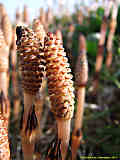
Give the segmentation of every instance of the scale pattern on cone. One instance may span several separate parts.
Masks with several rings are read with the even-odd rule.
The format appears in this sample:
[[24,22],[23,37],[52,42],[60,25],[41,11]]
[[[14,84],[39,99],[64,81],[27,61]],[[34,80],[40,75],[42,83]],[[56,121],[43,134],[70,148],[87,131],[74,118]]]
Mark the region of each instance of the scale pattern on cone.
[[45,62],[44,57],[44,53],[42,48],[40,48],[41,44],[38,40],[35,33],[30,29],[26,27],[17,27],[16,31],[17,35],[17,49],[19,56],[19,68],[21,72],[22,80],[22,87],[23,87],[25,92],[35,95],[39,90],[41,86],[42,80],[43,76],[44,78]]
[[56,118],[67,119],[71,119],[73,115],[74,105],[74,96],[73,92],[74,90],[73,86],[72,75],[70,74],[71,70],[69,67],[68,60],[66,57],[66,53],[65,53],[60,39],[57,39],[52,33],[48,33],[47,35],[48,37],[45,42],[45,49],[46,67],[46,75],[48,79],[48,90],[50,97],[52,108],[51,108],[56,117]]

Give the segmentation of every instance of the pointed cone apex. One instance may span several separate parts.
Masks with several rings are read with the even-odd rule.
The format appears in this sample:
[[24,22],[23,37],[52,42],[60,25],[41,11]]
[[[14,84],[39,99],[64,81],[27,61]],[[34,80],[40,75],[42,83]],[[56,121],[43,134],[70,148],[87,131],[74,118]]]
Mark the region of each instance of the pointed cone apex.
[[75,83],[77,87],[82,86],[86,86],[86,84],[88,80],[88,64],[86,54],[86,44],[85,39],[83,35],[80,35],[80,39],[79,37],[80,43],[80,48],[77,61],[75,71]]

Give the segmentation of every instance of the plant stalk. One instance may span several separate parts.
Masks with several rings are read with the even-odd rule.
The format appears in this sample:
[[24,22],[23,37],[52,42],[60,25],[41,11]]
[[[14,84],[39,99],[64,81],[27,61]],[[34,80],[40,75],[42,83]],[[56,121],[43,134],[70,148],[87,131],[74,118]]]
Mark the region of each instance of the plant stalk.
[[62,160],[65,160],[67,154],[67,150],[69,145],[70,135],[71,122],[70,118],[69,120],[63,120],[59,119],[61,120],[57,120],[58,134],[58,139],[61,140],[61,148]]
[[116,27],[117,21],[118,6],[117,3],[114,3],[112,14],[112,16],[110,24],[110,31],[108,36],[107,45],[107,53],[106,62],[106,66],[109,70],[112,63],[112,54],[113,50],[112,52],[113,48],[113,39]]
[[9,103],[8,99],[6,99],[3,92],[1,92],[0,95],[0,160],[10,160],[10,151],[9,144],[8,131],[9,115]]
[[108,4],[106,0],[106,6],[103,18],[102,25],[101,24],[100,38],[98,46],[97,56],[96,57],[95,72],[93,80],[93,86],[92,95],[95,96],[96,96],[99,84],[99,81],[100,71],[102,67],[103,59],[104,50],[104,46],[106,35],[108,23],[108,18],[110,11],[110,10],[112,6],[112,1],[109,1]]
[[24,160],[33,160],[34,145],[34,143],[30,143],[30,142],[27,138],[26,134],[25,133],[25,129],[27,124],[27,120],[31,106],[33,102],[33,95],[31,95],[27,93],[24,92],[24,111],[23,120],[23,124],[21,133],[22,141],[22,147],[24,158]]
[[82,129],[83,117],[84,109],[85,93],[85,87],[79,87],[78,91],[77,92],[77,110],[75,115],[74,130],[72,136],[72,160],[75,160],[76,159],[77,151],[81,143],[82,137]]

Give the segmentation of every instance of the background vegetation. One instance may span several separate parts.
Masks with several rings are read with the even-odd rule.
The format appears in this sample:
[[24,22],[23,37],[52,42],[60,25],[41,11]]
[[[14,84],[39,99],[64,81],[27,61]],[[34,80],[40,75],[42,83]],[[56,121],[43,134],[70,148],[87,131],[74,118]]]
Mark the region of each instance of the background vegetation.
[[[77,7],[76,10],[71,16],[64,15],[60,17],[54,16],[53,19],[53,23],[49,25],[49,31],[55,32],[58,27],[62,31],[64,48],[66,52],[70,52],[73,57],[72,61],[75,65],[78,53],[79,43],[78,39],[81,32],[86,36],[87,51],[87,55],[89,68],[89,76],[87,88],[84,117],[83,123],[83,141],[78,151],[78,155],[77,160],[82,159],[81,156],[116,156],[120,158],[120,62],[120,6],[119,9],[117,19],[117,25],[113,41],[113,59],[112,64],[109,70],[105,67],[105,61],[107,52],[106,49],[106,44],[109,33],[109,28],[107,29],[106,40],[104,47],[104,59],[101,72],[100,73],[100,82],[98,91],[96,97],[91,97],[91,88],[93,77],[95,70],[95,66],[96,56],[98,48],[99,35],[104,13],[104,8],[99,7],[96,11],[91,11],[88,16],[83,15],[83,20],[81,24],[78,23],[77,17],[80,11]],[[55,128],[56,124],[53,116],[50,110],[49,105],[48,96],[46,96],[44,105],[43,116],[41,122],[43,133],[36,145],[36,154],[41,153],[47,152],[48,143],[52,141],[56,132]],[[19,84],[20,92],[20,97],[21,101],[20,112],[18,119],[14,119],[13,112],[11,112],[11,124],[9,128],[10,132],[9,136],[10,138],[11,151],[12,159],[14,160],[18,157],[21,157],[21,146],[19,133],[20,121],[22,113],[23,100],[22,93],[20,85]],[[69,27],[71,24],[74,26],[74,30],[71,43],[70,48],[67,47],[68,39]],[[11,100],[11,107],[14,111],[13,102],[12,79],[10,80],[9,96]],[[74,118],[73,116],[72,129],[74,124]],[[12,72],[12,68],[10,68],[10,72]],[[109,21],[111,17],[111,13],[109,19]],[[75,106],[75,112],[76,110],[76,105]],[[74,75],[74,69],[73,72]]]

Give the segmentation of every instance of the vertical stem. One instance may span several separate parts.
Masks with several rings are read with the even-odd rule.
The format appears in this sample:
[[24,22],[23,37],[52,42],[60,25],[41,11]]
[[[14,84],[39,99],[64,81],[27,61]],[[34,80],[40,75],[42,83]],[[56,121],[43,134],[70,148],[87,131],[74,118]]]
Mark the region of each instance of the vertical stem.
[[37,117],[38,123],[37,135],[38,139],[42,134],[41,121],[41,120],[43,109],[43,107],[45,99],[45,93],[46,95],[45,91],[46,92],[45,88],[46,90],[46,79],[43,79],[43,81],[41,87],[39,91],[36,95],[34,101],[35,109],[35,113]]
[[79,52],[76,65],[75,72],[75,80],[76,88],[77,104],[77,110],[75,116],[75,124],[72,136],[72,160],[74,160],[76,159],[77,151],[81,142],[82,136],[82,131],[81,133],[83,118],[84,108],[85,94],[85,90],[88,79],[88,65],[86,53],[86,42],[85,37],[81,34],[80,33],[79,40]]
[[4,160],[2,159],[6,160],[10,160],[10,150],[9,146],[8,133],[8,121],[7,123],[8,120],[4,117],[5,116],[0,114],[0,160]]
[[10,160],[10,150],[9,146],[8,131],[9,115],[9,103],[8,99],[5,98],[7,97],[5,97],[3,92],[1,92],[0,97],[0,160]]
[[113,44],[112,46],[113,40],[113,39],[116,27],[117,22],[116,22],[118,10],[118,5],[114,3],[112,14],[112,18],[110,24],[110,31],[108,36],[107,45],[107,52],[106,63],[106,67],[109,69],[111,65],[112,61],[112,52]]
[[44,103],[43,99],[38,99],[34,102],[35,106],[35,111],[38,121],[38,130],[37,137],[39,138],[42,133],[40,122],[41,121],[41,117],[43,109],[43,105]]
[[1,89],[0,98],[0,160],[10,160],[10,150],[9,146],[8,131],[9,120],[10,110],[10,104],[8,98],[8,75],[9,77],[7,70],[8,72],[8,64],[9,49],[4,40],[4,37],[1,30],[0,33],[0,91]]
[[0,87],[3,92],[5,97],[9,96],[8,95],[8,83],[7,72],[0,72]]
[[29,113],[30,108],[33,102],[33,95],[32,95],[25,93],[24,94],[24,112],[23,119],[23,123],[22,134],[21,132],[22,136],[22,148],[24,156],[24,160],[33,160],[34,145],[34,143],[30,143],[28,139],[27,139],[25,134],[25,130],[27,123],[27,121]]
[[99,76],[103,61],[104,47],[105,40],[107,28],[107,21],[110,11],[112,5],[112,1],[107,2],[106,0],[106,6],[104,14],[103,21],[101,27],[100,36],[101,36],[99,41],[97,54],[96,58],[95,73],[93,80],[93,90],[92,95],[96,95],[99,83]]
[[107,50],[106,65],[106,67],[109,69],[112,63],[112,56],[113,58],[112,54],[112,50]]
[[75,129],[79,129],[80,128],[81,129],[82,128],[82,124],[83,118],[84,108],[85,94],[85,87],[80,87],[77,92],[77,111],[75,117]]
[[28,25],[29,23],[29,17],[28,8],[25,4],[24,6],[23,17],[23,22]]
[[[5,97],[8,101],[9,104],[8,93],[8,75],[7,71],[3,72],[0,72],[0,87],[1,91],[3,91],[4,98]],[[10,111],[10,105],[7,106],[7,111],[8,121],[9,121]],[[8,122],[8,123],[9,123],[9,122]]]
[[75,123],[74,130],[72,136],[72,160],[75,160],[76,159],[77,151],[80,145],[82,137],[82,131],[81,133],[83,118],[84,109],[85,93],[85,87],[79,87],[78,91],[77,92],[77,110],[75,116],[75,121],[74,125]]
[[61,146],[62,160],[65,160],[67,154],[67,150],[69,145],[70,136],[70,132],[71,120],[70,119],[68,120],[63,120],[59,119],[61,120],[57,120],[58,132],[58,137],[60,141],[61,139]]
[[11,61],[12,67],[15,71],[17,61],[16,63],[17,60],[15,59],[17,59],[16,56],[16,50],[11,50]]
[[13,70],[12,73],[12,84],[13,88],[14,102],[14,113],[15,121],[18,117],[18,116],[20,109],[20,105],[19,94],[18,87],[17,74],[15,70]]

